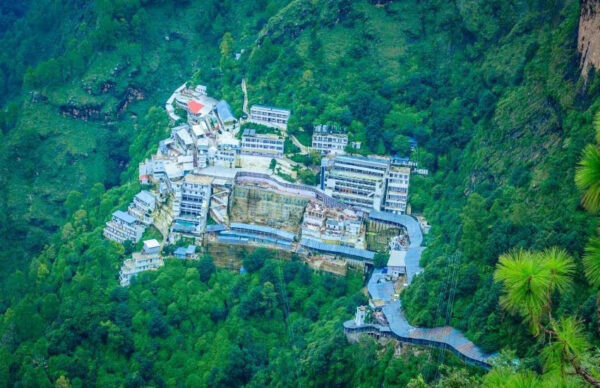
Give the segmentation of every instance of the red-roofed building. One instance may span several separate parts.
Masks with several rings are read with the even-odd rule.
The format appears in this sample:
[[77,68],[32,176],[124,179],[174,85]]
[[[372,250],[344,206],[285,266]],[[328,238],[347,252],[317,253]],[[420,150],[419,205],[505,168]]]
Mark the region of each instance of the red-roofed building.
[[199,123],[202,115],[207,113],[204,105],[197,101],[192,99],[187,102],[188,122],[190,124],[195,124]]
[[187,104],[188,109],[188,113],[195,114],[193,115],[198,115],[201,111],[204,106],[198,102],[194,100],[190,100]]

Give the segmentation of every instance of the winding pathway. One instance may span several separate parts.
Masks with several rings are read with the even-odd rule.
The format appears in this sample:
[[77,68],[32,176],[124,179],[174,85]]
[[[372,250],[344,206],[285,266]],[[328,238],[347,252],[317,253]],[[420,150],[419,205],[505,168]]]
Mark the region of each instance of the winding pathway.
[[248,103],[247,90],[246,82],[245,78],[242,78],[241,85],[242,90],[244,98],[243,101],[243,112],[248,115],[249,115],[248,107]]
[[[381,269],[376,269],[369,280],[367,286],[369,294],[372,299],[381,299],[384,303],[382,310],[388,322],[388,326],[369,324],[357,326],[355,320],[349,320],[344,323],[344,329],[348,332],[365,332],[392,337],[402,342],[441,348],[449,350],[470,364],[477,365],[487,369],[490,368],[489,360],[494,355],[485,353],[468,339],[459,331],[449,326],[430,328],[420,328],[412,326],[404,315],[400,301],[395,296],[393,282],[387,279],[388,275],[383,273]],[[376,221],[405,227],[409,236],[410,244],[406,257],[407,281],[410,283],[415,275],[423,270],[418,264],[425,248],[421,246],[423,238],[419,223],[413,218],[406,215],[400,215],[384,212],[371,212],[369,218]]]

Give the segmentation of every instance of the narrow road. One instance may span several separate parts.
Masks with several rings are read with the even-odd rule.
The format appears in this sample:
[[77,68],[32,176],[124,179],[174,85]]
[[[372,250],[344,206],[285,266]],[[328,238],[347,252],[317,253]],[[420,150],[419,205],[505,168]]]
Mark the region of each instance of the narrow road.
[[[357,327],[355,319],[344,322],[344,328],[349,331],[364,331],[368,328],[372,328],[380,333],[388,334],[393,333],[394,337],[400,341],[404,342],[448,349],[454,353],[464,356],[468,361],[485,368],[490,368],[489,360],[496,355],[486,353],[467,338],[458,330],[448,326],[429,328],[423,328],[412,326],[405,317],[402,307],[395,290],[393,281],[389,279],[389,275],[381,269],[375,269],[368,281],[367,289],[371,299],[383,301],[382,311],[388,323],[387,327],[379,324],[368,324]],[[409,237],[410,244],[406,252],[405,259],[407,283],[411,283],[414,276],[424,270],[419,265],[422,254],[426,247],[422,246],[423,238],[419,223],[411,216],[394,214],[383,212],[370,212],[369,219],[405,226]]]
[[301,152],[299,153],[303,154],[307,154],[309,153],[309,149],[301,143],[299,142],[297,138],[293,135],[288,134],[289,137],[295,145],[299,148]]
[[247,90],[245,78],[243,78],[241,83],[241,87],[244,95],[243,108],[243,112],[248,115],[249,115],[248,108],[248,103]]

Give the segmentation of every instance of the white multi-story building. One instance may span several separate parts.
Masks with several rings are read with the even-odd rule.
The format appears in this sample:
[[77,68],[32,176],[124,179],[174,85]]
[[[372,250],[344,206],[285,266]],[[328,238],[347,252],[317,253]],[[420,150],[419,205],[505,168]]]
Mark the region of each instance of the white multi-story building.
[[392,165],[389,158],[360,157],[356,156],[337,156],[332,159],[323,159],[321,169],[321,189],[341,202],[367,210],[387,211],[399,214],[405,214],[408,201],[408,192],[410,176],[410,168]]
[[250,121],[256,123],[264,125],[269,126],[280,128],[286,128],[291,112],[290,110],[286,109],[267,106],[259,105],[253,105],[250,109]]
[[345,153],[345,149],[348,144],[348,135],[335,128],[325,125],[317,125],[314,129],[312,137],[312,149],[322,153],[343,154]]
[[364,245],[364,236],[362,223],[356,213],[349,209],[343,211],[333,208],[329,208],[318,202],[314,201],[310,201],[306,206],[301,227],[302,238],[312,239],[331,244],[343,245],[363,249]]
[[407,251],[403,250],[390,250],[390,256],[387,263],[388,273],[395,277],[398,277],[406,274],[406,268],[405,259]]
[[385,191],[385,179],[389,171],[390,163],[388,158],[361,157],[355,156],[337,156],[333,159],[324,159],[322,163],[321,172],[321,187],[328,194],[342,202],[362,209],[371,210],[369,209],[381,210],[382,208]]
[[282,157],[284,152],[284,139],[278,135],[272,134],[257,134],[255,130],[251,129],[245,129],[242,137],[241,150],[242,154],[266,156],[271,157]]
[[237,154],[237,151],[232,149],[218,149],[214,157],[214,165],[219,166],[230,168],[234,167]]
[[124,260],[119,276],[121,286],[127,286],[130,284],[131,278],[137,275],[138,273],[151,270],[155,270],[163,266],[164,262],[160,256],[160,244],[157,240],[153,239],[144,241],[143,251],[139,252],[134,252],[131,259]]
[[137,243],[141,238],[145,228],[142,225],[138,224],[138,220],[133,216],[120,210],[118,210],[113,213],[112,219],[106,223],[103,233],[105,237],[116,242],[123,243],[128,240]]
[[128,213],[135,217],[139,222],[146,225],[150,225],[152,222],[152,213],[156,206],[156,199],[154,195],[146,190],[143,190],[135,196],[133,200],[128,209]]
[[386,178],[386,190],[384,204],[384,210],[387,211],[399,214],[405,214],[408,200],[408,194],[410,175],[410,168],[406,167],[400,167],[392,166]]
[[201,233],[204,229],[209,208],[212,189],[211,185],[214,178],[200,175],[189,174],[184,177],[182,184],[175,190],[175,197],[173,203],[173,213],[175,217],[174,231],[193,234]]
[[190,134],[188,125],[181,125],[183,126],[175,127],[172,131],[174,140],[183,152],[185,153],[192,150],[194,146],[194,142]]

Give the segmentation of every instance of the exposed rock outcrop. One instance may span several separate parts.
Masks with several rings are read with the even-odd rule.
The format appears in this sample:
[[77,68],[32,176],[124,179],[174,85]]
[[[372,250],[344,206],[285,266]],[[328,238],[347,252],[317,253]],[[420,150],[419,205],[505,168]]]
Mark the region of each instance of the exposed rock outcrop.
[[581,74],[586,79],[591,68],[600,69],[600,0],[580,0],[580,16],[578,34],[578,50],[581,56],[580,57]]
[[235,222],[252,223],[260,224],[292,232],[297,234],[308,199],[290,195],[286,195],[258,188],[241,186],[235,186],[232,193],[230,201],[230,220]]

